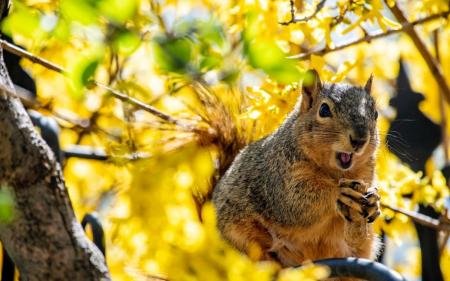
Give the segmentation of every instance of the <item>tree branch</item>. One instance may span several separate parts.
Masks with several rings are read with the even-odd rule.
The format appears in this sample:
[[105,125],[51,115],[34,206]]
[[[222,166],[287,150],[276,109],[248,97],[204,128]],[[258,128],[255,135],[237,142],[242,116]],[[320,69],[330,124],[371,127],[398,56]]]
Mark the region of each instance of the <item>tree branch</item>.
[[191,124],[184,123],[177,119],[173,118],[173,117],[158,110],[154,107],[143,102],[135,98],[129,96],[110,87],[106,85],[99,82],[93,81],[94,84],[99,87],[110,92],[114,97],[130,104],[148,112],[157,117],[171,124],[175,125],[184,129],[188,131],[197,132],[195,133],[201,132],[200,133],[204,131]]
[[[446,164],[450,161],[449,154],[449,145],[447,133],[447,122],[446,115],[445,102],[443,94],[439,90],[439,109],[441,117],[441,121],[440,124],[441,128],[441,132],[442,144],[444,152],[445,164]],[[441,64],[440,54],[439,41],[440,36],[439,35],[439,31],[438,29],[434,31],[434,45],[436,61],[440,64]],[[450,186],[450,183],[448,183],[448,186]]]
[[414,221],[422,225],[438,230],[450,231],[450,225],[448,222],[435,219],[423,214],[411,211],[398,208],[394,207],[381,203],[382,208],[386,208],[398,213],[402,214],[410,218]]
[[[109,91],[112,95],[114,97],[130,104],[150,113],[155,116],[167,122],[167,123],[175,125],[189,131],[196,133],[208,133],[212,134],[213,133],[197,127],[193,124],[188,124],[181,121],[171,116],[160,111],[154,107],[147,104],[137,99],[131,97],[104,84],[96,81],[92,81],[91,83],[96,86],[105,90]],[[7,51],[27,59],[48,69],[54,71],[58,73],[66,74],[66,71],[61,67],[45,59],[39,57],[19,47],[4,40],[0,39],[0,45]]]
[[383,38],[387,36],[405,31],[408,28],[418,25],[450,15],[450,11],[446,11],[438,14],[433,15],[411,22],[403,22],[401,28],[380,33],[365,36],[361,38],[351,42],[332,48],[325,47],[320,49],[310,51],[305,53],[302,53],[295,55],[287,57],[291,59],[296,59],[303,60],[307,59],[312,55],[323,55],[337,51],[365,42],[369,42],[375,39]]
[[116,156],[106,154],[103,149],[89,146],[73,145],[62,151],[64,158],[68,158],[72,157],[85,159],[105,161],[117,158],[133,161],[136,160],[147,159],[151,157],[151,155],[141,152],[137,152],[118,157]]
[[310,20],[316,16],[321,10],[323,8],[326,1],[327,0],[321,0],[317,5],[313,13],[309,16],[308,16],[301,18],[295,18],[295,10],[294,1],[296,0],[290,0],[290,10],[291,18],[289,21],[285,22],[279,22],[279,24],[284,25],[288,25],[294,23],[302,22],[306,22]]
[[20,57],[25,58],[33,62],[43,66],[46,68],[59,73],[65,73],[64,69],[61,67],[49,61],[34,55],[31,53],[21,48],[2,39],[0,39],[0,44],[3,49]]
[[[446,81],[444,75],[440,66],[436,59],[430,53],[425,44],[420,38],[417,33],[414,29],[412,25],[405,26],[405,31],[413,41],[416,47],[424,59],[435,79],[438,85],[448,104],[450,104],[450,90],[449,86]],[[403,13],[396,4],[390,8],[388,4],[388,6],[392,12],[399,22],[409,22],[406,18]]]
[[110,276],[103,256],[97,248],[85,235],[75,216],[65,187],[61,169],[55,161],[55,157],[43,140],[35,130],[25,110],[17,97],[11,92],[2,88],[0,92],[0,145],[0,180],[2,188],[10,190],[15,200],[15,217],[11,223],[0,223],[0,239],[21,273],[21,280],[110,280]]

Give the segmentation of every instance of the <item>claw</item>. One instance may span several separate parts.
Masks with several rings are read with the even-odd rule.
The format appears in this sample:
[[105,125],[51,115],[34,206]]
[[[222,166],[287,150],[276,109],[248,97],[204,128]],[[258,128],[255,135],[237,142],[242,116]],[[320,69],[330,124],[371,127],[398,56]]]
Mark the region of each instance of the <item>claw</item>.
[[376,206],[377,204],[377,202],[372,202],[374,203],[368,203],[370,204],[366,205],[366,207],[371,208]]
[[344,187],[346,186],[351,188],[355,190],[357,186],[361,184],[359,181],[354,181],[346,180],[342,179],[341,181],[340,179],[339,185],[340,187]]
[[378,209],[377,212],[372,216],[368,218],[368,223],[373,223],[375,220],[381,213]]
[[357,185],[360,185],[360,182],[356,181],[352,181],[350,187],[353,189],[355,189]]
[[359,213],[365,218],[369,217],[367,216],[369,215],[367,210],[365,209],[363,209],[362,212]]
[[365,198],[371,197],[375,192],[376,191],[370,191],[366,193],[363,195]]
[[369,202],[367,198],[363,197],[360,198],[360,203],[365,206],[369,206]]
[[346,209],[346,205],[340,200],[338,198],[337,203],[337,205],[339,209],[339,210],[347,221],[352,222],[352,219],[350,218],[348,209]]
[[378,195],[376,191],[370,191],[368,192],[363,195],[365,198],[369,198],[373,196],[374,197],[378,200],[380,199],[380,196]]

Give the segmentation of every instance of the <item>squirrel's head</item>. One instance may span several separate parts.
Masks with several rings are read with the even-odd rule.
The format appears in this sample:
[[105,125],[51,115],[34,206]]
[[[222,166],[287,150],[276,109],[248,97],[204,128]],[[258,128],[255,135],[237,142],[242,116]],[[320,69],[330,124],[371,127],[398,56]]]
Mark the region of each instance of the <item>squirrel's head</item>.
[[302,90],[302,97],[300,103],[298,123],[300,130],[300,144],[308,157],[320,165],[346,172],[356,166],[368,164],[374,154],[378,141],[376,122],[378,116],[374,100],[371,94],[372,75],[363,87],[353,86],[345,84],[327,83],[322,83],[316,71],[311,70],[306,73],[310,83],[304,83]]

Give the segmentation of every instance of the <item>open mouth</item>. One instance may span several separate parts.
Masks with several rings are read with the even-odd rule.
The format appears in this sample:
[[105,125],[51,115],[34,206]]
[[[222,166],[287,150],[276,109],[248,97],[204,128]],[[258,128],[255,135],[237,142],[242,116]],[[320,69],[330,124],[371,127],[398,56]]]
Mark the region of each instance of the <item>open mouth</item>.
[[352,158],[353,154],[352,153],[338,152],[336,154],[336,158],[339,166],[343,169],[345,170],[350,168],[352,164]]

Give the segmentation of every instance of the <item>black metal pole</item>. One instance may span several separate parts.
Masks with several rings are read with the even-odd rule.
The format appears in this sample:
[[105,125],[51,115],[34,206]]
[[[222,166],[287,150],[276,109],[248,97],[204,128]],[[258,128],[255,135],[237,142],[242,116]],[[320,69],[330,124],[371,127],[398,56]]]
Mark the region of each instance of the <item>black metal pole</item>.
[[406,281],[406,279],[396,272],[390,269],[386,266],[380,263],[366,259],[358,258],[340,258],[336,259],[327,259],[314,261],[313,263],[319,265],[324,265],[330,268],[330,278],[341,277],[349,277],[360,278],[369,281]]

